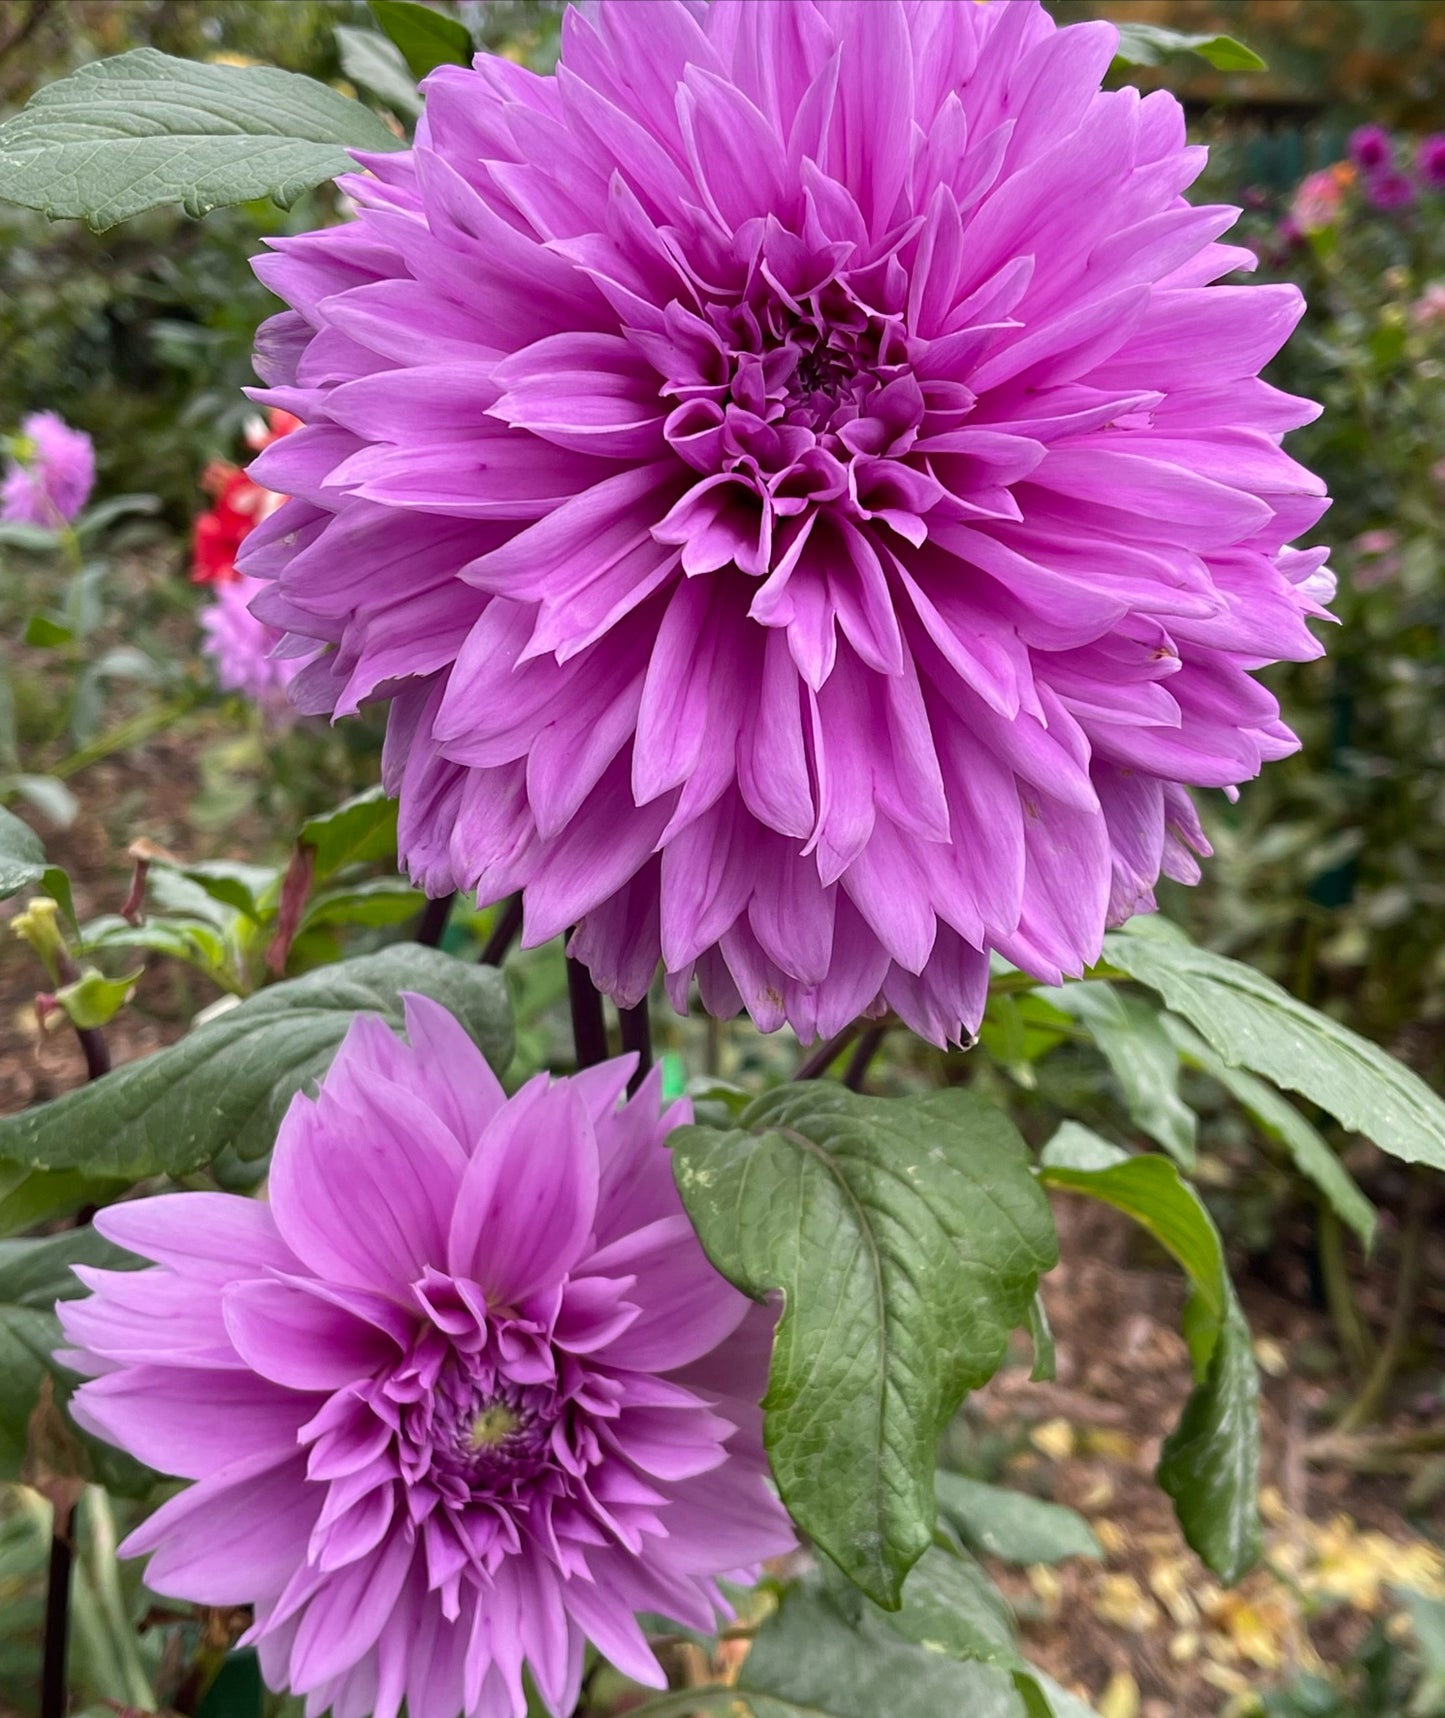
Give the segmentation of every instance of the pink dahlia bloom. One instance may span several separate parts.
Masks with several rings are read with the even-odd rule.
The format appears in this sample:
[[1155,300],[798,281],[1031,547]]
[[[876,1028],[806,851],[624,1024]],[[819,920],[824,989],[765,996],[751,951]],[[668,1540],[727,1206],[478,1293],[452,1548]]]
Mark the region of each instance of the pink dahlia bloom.
[[88,500],[95,481],[94,446],[88,434],[70,427],[54,412],[29,413],[21,422],[19,437],[10,444],[12,452],[0,490],[0,520],[55,529],[74,520]]
[[1324,512],[1323,486],[1279,446],[1316,409],[1258,380],[1303,308],[1295,287],[1212,284],[1255,259],[1218,241],[1238,211],[1184,200],[1204,161],[1171,94],[1100,93],[1117,35],[1105,22],[1059,30],[1038,3],[602,3],[566,17],[557,75],[543,78],[500,58],[433,73],[415,146],[348,180],[355,223],[278,243],[259,272],[293,306],[262,330],[263,398],[307,425],[259,458],[257,480],[296,496],[249,540],[245,566],[274,583],[257,612],[332,649],[294,684],[304,708],[347,714],[369,697],[393,699],[385,778],[400,798],[404,860],[428,890],[523,891],[529,944],[575,926],[572,948],[615,999],[636,1002],[661,959],[679,1007],[695,974],[706,1007],[812,1035],[887,1006],[936,1042],[960,1039],[980,1018],[991,948],[1048,982],[1093,960],[1106,926],[1151,905],[1159,872],[1191,880],[1205,843],[1187,787],[1231,788],[1297,745],[1254,669],[1320,653],[1307,625],[1323,551],[1286,548]]
[[76,1366],[95,1376],[76,1393],[79,1423],[158,1469],[192,1481],[125,1542],[126,1554],[152,1553],[146,1582],[158,1592],[208,1605],[254,1605],[253,1640],[267,1680],[345,1718],[458,1718],[525,1718],[524,1666],[558,1718],[576,1706],[586,1639],[632,1678],[666,1686],[633,1613],[657,1612],[704,1631],[728,1612],[716,1583],[792,1546],[791,1529],[767,1482],[758,1414],[771,1322],[713,1271],[680,1207],[664,1137],[688,1106],[661,1111],[657,1073],[621,1108],[632,1057],[563,1081],[539,1075],[509,1100],[456,1020],[430,1000],[407,998],[408,1049],[374,1016],[357,1019],[314,1101],[298,1096],[281,1125],[266,1204],[227,1194],[179,1193],[108,1208],[95,1221],[109,1238],[156,1262],[142,1273],[79,1270],[92,1295],[59,1308]]
[[214,586],[211,599],[201,608],[198,618],[204,635],[203,650],[213,661],[217,684],[224,691],[240,693],[272,712],[284,712],[289,708],[285,691],[304,664],[300,656],[279,656],[274,653],[285,646],[285,634],[256,617],[248,606],[263,587],[259,581],[238,574]]

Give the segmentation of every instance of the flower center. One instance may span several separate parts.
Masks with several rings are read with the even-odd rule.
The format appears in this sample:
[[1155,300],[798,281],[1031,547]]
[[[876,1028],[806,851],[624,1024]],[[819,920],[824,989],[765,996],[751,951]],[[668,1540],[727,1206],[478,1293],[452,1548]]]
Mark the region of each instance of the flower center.
[[492,1450],[502,1445],[523,1426],[522,1416],[509,1404],[502,1400],[496,1400],[483,1406],[473,1419],[468,1440],[470,1448],[476,1452]]

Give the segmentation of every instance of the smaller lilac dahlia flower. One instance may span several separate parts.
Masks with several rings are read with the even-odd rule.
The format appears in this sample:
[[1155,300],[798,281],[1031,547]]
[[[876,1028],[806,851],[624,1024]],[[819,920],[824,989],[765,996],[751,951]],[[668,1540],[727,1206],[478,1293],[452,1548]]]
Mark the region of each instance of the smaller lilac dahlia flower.
[[254,1605],[253,1641],[268,1683],[306,1696],[307,1715],[427,1718],[526,1718],[523,1667],[554,1714],[574,1710],[587,1640],[632,1678],[666,1686],[635,1613],[656,1612],[705,1631],[727,1612],[718,1577],[752,1578],[760,1560],[791,1548],[794,1536],[767,1480],[759,1413],[771,1319],[725,1283],[705,1258],[673,1186],[665,1135],[690,1114],[684,1102],[662,1111],[657,1071],[621,1106],[633,1057],[560,1081],[541,1074],[509,1099],[459,1024],[433,1001],[406,998],[408,1048],[374,1015],[355,1021],[314,1101],[298,1095],[279,1130],[267,1203],[221,1193],[178,1193],[108,1208],[95,1220],[102,1233],[156,1263],[140,1273],[78,1269],[93,1295],[59,1308],[77,1369],[93,1375],[73,1401],[78,1423],[157,1468],[195,1482],[161,1507],[121,1548],[152,1555],[146,1581],[158,1592],[208,1605]]
[[55,412],[30,413],[21,422],[20,435],[10,443],[11,455],[0,490],[0,521],[54,528],[71,523],[88,500],[95,480],[94,446],[88,435],[67,425]]
[[217,683],[223,691],[240,693],[273,714],[289,711],[285,690],[304,664],[305,657],[276,655],[285,635],[252,614],[249,604],[261,588],[259,581],[241,575],[215,586],[212,598],[201,610],[198,618],[205,637],[202,649],[213,661]]
[[1408,207],[1416,200],[1416,187],[1407,175],[1395,169],[1386,169],[1377,173],[1366,175],[1364,182],[1366,193],[1373,206],[1385,212],[1395,212]]
[[1379,124],[1370,123],[1357,128],[1351,133],[1348,143],[1349,158],[1366,173],[1373,173],[1389,167],[1394,160],[1394,146],[1389,132]]

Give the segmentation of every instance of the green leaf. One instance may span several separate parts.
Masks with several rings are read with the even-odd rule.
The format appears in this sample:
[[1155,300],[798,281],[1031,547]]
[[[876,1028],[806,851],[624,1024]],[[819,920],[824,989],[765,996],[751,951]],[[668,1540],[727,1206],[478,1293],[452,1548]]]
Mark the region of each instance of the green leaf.
[[1337,1215],[1356,1232],[1367,1250],[1373,1246],[1377,1212],[1325,1139],[1288,1100],[1256,1076],[1225,1065],[1183,1019],[1165,1014],[1162,1021],[1183,1057],[1227,1090],[1265,1134],[1283,1144],[1298,1170],[1322,1192]]
[[447,64],[470,65],[475,50],[470,33],[458,20],[429,6],[414,3],[410,0],[369,0],[369,8],[381,29],[400,51],[413,76],[419,80],[438,67]]
[[41,880],[47,868],[43,847],[38,836],[22,820],[0,806],[0,899],[8,898],[24,888]]
[[1040,1292],[1036,1291],[1030,1303],[1028,1318],[1028,1327],[1034,1352],[1034,1359],[1030,1374],[1030,1382],[1053,1381],[1057,1375],[1057,1358],[1055,1341],[1045,1305]]
[[300,934],[321,925],[353,925],[379,927],[400,923],[417,915],[426,906],[426,896],[402,877],[386,876],[347,886],[343,885],[317,894],[309,900],[300,922]]
[[[1195,1372],[1195,1386],[1177,1428],[1166,1441],[1157,1477],[1174,1502],[1185,1537],[1213,1571],[1228,1583],[1238,1580],[1259,1557],[1260,1530],[1257,1506],[1259,1444],[1257,1375],[1249,1332],[1230,1281],[1219,1235],[1198,1193],[1181,1181],[1176,1166],[1160,1156],[1139,1155],[1099,1167],[1070,1167],[1067,1158],[1077,1158],[1078,1135],[1061,1131],[1042,1153],[1039,1175],[1044,1185],[1098,1199],[1128,1214],[1174,1255],[1189,1276],[1193,1288],[1183,1321]],[[1085,1155],[1097,1165],[1101,1140],[1085,1145]]]
[[341,25],[334,30],[343,74],[353,83],[369,90],[402,119],[414,119],[422,112],[423,102],[406,61],[396,45],[378,32]]
[[[908,1609],[910,1623],[928,1618],[947,1632],[926,1646],[891,1627],[884,1614],[870,1606],[858,1619],[850,1619],[833,1598],[809,1585],[798,1585],[785,1594],[779,1611],[762,1626],[745,1660],[736,1686],[755,1718],[917,1718],[959,1714],[971,1718],[1017,1718],[1023,1709],[1008,1666],[962,1660],[953,1649],[976,1611],[951,1628],[951,1619],[929,1600]],[[990,1651],[1011,1659],[992,1642],[984,1641]],[[947,1554],[930,1552],[927,1562]]]
[[[1259,1458],[1258,1377],[1248,1326],[1230,1286],[1226,1316],[1218,1330],[1205,1379],[1192,1393],[1180,1422],[1164,1443],[1156,1477],[1174,1503],[1185,1537],[1210,1568],[1229,1584],[1241,1579],[1257,1561],[1262,1548],[1257,1505]],[[1186,1308],[1186,1329],[1190,1322],[1190,1308]]]
[[1040,1274],[1056,1261],[1051,1217],[1031,1175],[1024,1145],[1007,1117],[962,1090],[891,1100],[862,1097],[826,1081],[808,1081],[770,1092],[750,1105],[733,1128],[686,1127],[671,1135],[678,1186],[705,1249],[722,1273],[756,1300],[780,1289],[785,1307],[776,1335],[765,1412],[765,1436],[779,1490],[795,1519],[862,1589],[885,1605],[897,1605],[904,1577],[931,1541],[935,1513],[933,1482],[938,1438],[965,1392],[986,1382],[1004,1357],[1010,1332],[1025,1319]]
[[85,970],[79,978],[55,991],[56,1000],[76,1027],[82,1029],[105,1027],[131,998],[144,969],[139,969],[119,979],[111,979],[94,967]]
[[1137,930],[1112,933],[1105,939],[1104,956],[1111,965],[1160,993],[1169,1007],[1196,1028],[1227,1065],[1245,1068],[1286,1089],[1301,1093],[1390,1154],[1445,1170],[1445,1105],[1418,1076],[1374,1044],[1305,1005],[1254,969],[1165,933]]
[[311,847],[315,854],[313,883],[318,883],[348,865],[394,857],[397,837],[397,806],[379,786],[360,793],[335,808],[307,819],[299,832],[298,845]]
[[120,518],[133,514],[154,515],[161,511],[161,498],[153,494],[135,493],[110,497],[85,510],[74,522],[74,531],[83,542],[101,533]]
[[23,642],[30,647],[49,649],[73,642],[75,637],[74,630],[42,614],[37,613],[30,616],[26,623],[23,634]]
[[[1121,1210],[1148,1231],[1177,1260],[1195,1286],[1217,1329],[1225,1315],[1229,1298],[1229,1284],[1222,1244],[1209,1213],[1197,1193],[1181,1180],[1177,1168],[1165,1158],[1149,1154],[1134,1156],[1104,1167],[1075,1167],[1063,1160],[1067,1147],[1061,1143],[1062,1128],[1041,1155],[1040,1179],[1045,1186],[1083,1194]],[[1202,1324],[1198,1333],[1199,1349],[1194,1355],[1196,1381],[1205,1375],[1214,1334]]]
[[[28,1424],[48,1375],[55,1381],[57,1399],[63,1403],[74,1383],[74,1375],[56,1363],[53,1356],[64,1340],[53,1308],[56,1300],[75,1298],[87,1292],[71,1268],[79,1263],[110,1269],[136,1269],[145,1262],[104,1240],[95,1230],[83,1227],[40,1239],[0,1241],[0,1379],[0,1477],[17,1479],[25,1456]],[[96,1476],[111,1488],[142,1494],[155,1482],[149,1471],[105,1445],[82,1438]]]
[[354,167],[347,150],[389,151],[405,147],[365,106],[312,79],[268,67],[202,64],[143,48],[93,63],[40,90],[22,111],[0,126],[0,198],[40,210],[52,218],[83,218],[98,232],[152,207],[179,201],[192,217],[219,206],[268,197],[287,208],[305,191]]
[[1074,1510],[1004,1488],[985,1484],[942,1470],[936,1475],[936,1492],[940,1511],[971,1551],[978,1555],[992,1555],[1016,1564],[1055,1563],[1072,1556],[1101,1558],[1102,1549],[1085,1519]]
[[29,1230],[56,1218],[71,1215],[86,1205],[102,1205],[114,1199],[130,1185],[127,1181],[92,1178],[74,1170],[47,1172],[28,1170],[23,1166],[0,1162],[0,1235],[11,1235]]
[[1113,64],[1115,70],[1132,66],[1157,66],[1173,56],[1191,53],[1203,58],[1216,69],[1226,71],[1257,71],[1267,69],[1266,62],[1255,52],[1233,37],[1223,34],[1190,34],[1151,24],[1130,22],[1118,25],[1119,39]]
[[0,1159],[44,1170],[72,1168],[130,1182],[155,1174],[188,1174],[228,1148],[244,1159],[259,1159],[269,1150],[282,1115],[293,1094],[324,1072],[355,1013],[370,1010],[398,1028],[402,1020],[401,991],[426,993],[455,1013],[497,1068],[510,1060],[512,1032],[502,975],[416,945],[402,944],[277,984],[209,1021],[172,1046],[113,1070],[106,1078],[18,1115],[0,1118]]
[[1163,1026],[1157,1011],[1140,997],[1121,997],[1108,985],[1097,981],[1072,985],[1042,994],[1060,1011],[1072,1017],[1088,1031],[1118,1080],[1131,1121],[1187,1169],[1192,1169],[1197,1161],[1196,1139],[1197,1117],[1179,1095],[1179,1053]]

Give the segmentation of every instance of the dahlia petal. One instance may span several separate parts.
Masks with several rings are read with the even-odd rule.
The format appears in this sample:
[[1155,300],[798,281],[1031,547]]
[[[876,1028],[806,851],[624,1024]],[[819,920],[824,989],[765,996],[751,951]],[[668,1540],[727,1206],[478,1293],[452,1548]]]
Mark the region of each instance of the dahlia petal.
[[494,1302],[515,1303],[569,1271],[577,1262],[595,1219],[599,1172],[596,1142],[590,1118],[578,1095],[565,1083],[549,1087],[541,1075],[514,1097],[484,1131],[457,1194],[446,1251],[450,1271],[477,1280]]
[[375,1558],[332,1572],[326,1582],[307,1600],[290,1657],[291,1683],[297,1692],[305,1693],[346,1670],[375,1644],[387,1625],[410,1568],[414,1550],[399,1531],[392,1534]]
[[240,1605],[279,1592],[304,1554],[318,1500],[307,1496],[303,1464],[296,1460],[275,1464],[269,1456],[225,1467],[163,1503],[120,1546],[121,1556],[153,1555],[145,1579],[154,1591],[208,1605]]
[[316,1398],[288,1391],[245,1372],[216,1371],[199,1391],[192,1369],[144,1363],[88,1381],[73,1397],[71,1414],[84,1429],[129,1451],[150,1467],[185,1478],[202,1479],[231,1464],[261,1457],[280,1463],[296,1449],[298,1425],[311,1413]]
[[396,1355],[396,1350],[374,1325],[357,1320],[342,1309],[283,1282],[263,1280],[230,1284],[221,1297],[226,1330],[243,1364],[274,1383],[302,1391],[333,1390],[369,1374]]
[[221,1284],[240,1276],[261,1275],[270,1270],[295,1271],[298,1260],[280,1237],[272,1210],[259,1201],[225,1193],[165,1194],[105,1207],[94,1215],[94,1227],[107,1239],[199,1283]]
[[[364,1028],[347,1040],[316,1103],[298,1093],[283,1119],[272,1161],[269,1183],[271,1206],[283,1237],[313,1272],[347,1284],[399,1294],[441,1250],[453,1195],[467,1159],[452,1133],[420,1099],[354,1062],[366,1040]],[[367,1129],[338,1128],[331,1122],[349,1114],[371,1116]]]

